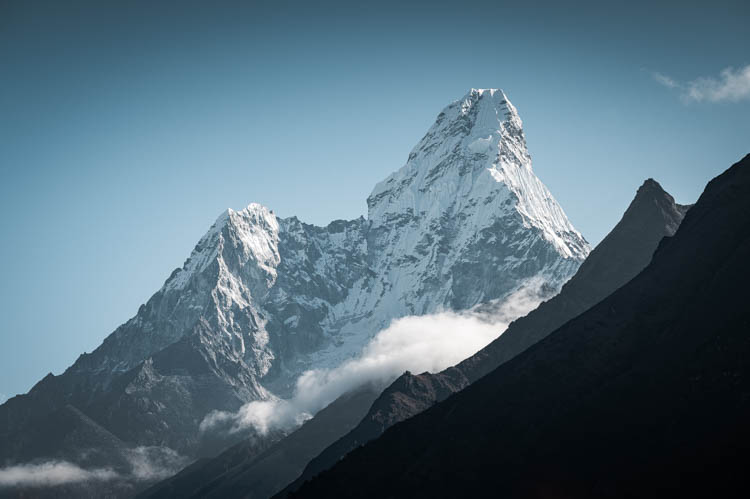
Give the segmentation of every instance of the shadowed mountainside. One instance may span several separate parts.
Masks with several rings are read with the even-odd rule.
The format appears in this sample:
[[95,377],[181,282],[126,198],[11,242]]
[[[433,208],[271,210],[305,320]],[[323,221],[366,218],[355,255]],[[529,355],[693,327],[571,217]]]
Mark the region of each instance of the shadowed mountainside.
[[417,416],[392,427],[378,439],[354,451],[329,470],[303,485],[293,497],[441,497],[492,494],[510,497],[570,497],[721,496],[745,487],[750,437],[747,422],[750,412],[750,317],[746,301],[750,267],[750,155],[710,182],[673,237],[663,240],[647,268],[612,295],[471,386]]
[[407,372],[391,384],[375,402],[366,416],[356,428],[333,444],[311,462],[300,477],[284,491],[295,490],[305,481],[333,465],[353,449],[379,436],[389,427],[421,412],[470,384],[540,340],[569,320],[588,309],[634,277],[647,265],[662,238],[672,236],[679,226],[689,206],[676,204],[673,198],[654,179],[648,179],[642,185],[620,221],[591,253],[571,280],[564,285],[560,293],[527,315],[513,322],[505,332],[485,348],[457,365],[437,374],[426,373],[415,375]]

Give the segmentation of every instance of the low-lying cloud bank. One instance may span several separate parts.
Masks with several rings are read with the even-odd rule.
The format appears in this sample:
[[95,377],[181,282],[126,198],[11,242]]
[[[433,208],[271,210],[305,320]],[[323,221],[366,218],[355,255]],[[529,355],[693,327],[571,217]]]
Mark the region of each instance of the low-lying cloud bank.
[[38,463],[17,464],[0,469],[0,488],[19,487],[50,487],[73,484],[118,481],[129,482],[156,481],[172,476],[188,464],[188,459],[169,448],[152,446],[141,446],[124,451],[123,457],[129,469],[117,471],[111,467],[86,469],[74,463],[63,460],[54,460]]
[[108,468],[100,468],[87,470],[67,461],[49,461],[38,464],[24,464],[11,466],[0,469],[0,487],[17,487],[21,486],[46,487],[82,482],[92,482],[109,481],[119,478],[119,474]]
[[662,85],[671,89],[678,89],[683,100],[687,102],[737,102],[743,100],[750,100],[750,65],[737,69],[730,67],[723,70],[718,77],[703,77],[684,83],[678,81],[668,76],[658,72],[651,73],[655,80]]
[[235,433],[251,429],[261,434],[274,430],[287,430],[299,425],[344,393],[368,383],[384,385],[408,370],[419,373],[426,371],[437,372],[453,365],[475,353],[500,335],[511,321],[533,310],[541,301],[543,285],[542,280],[533,280],[500,303],[481,306],[465,312],[444,312],[421,316],[410,316],[394,320],[389,327],[379,332],[364,348],[359,357],[352,359],[333,369],[318,369],[304,372],[297,381],[293,397],[289,399],[276,398],[248,403],[235,413],[216,411],[209,414],[201,423],[201,432],[222,432]]

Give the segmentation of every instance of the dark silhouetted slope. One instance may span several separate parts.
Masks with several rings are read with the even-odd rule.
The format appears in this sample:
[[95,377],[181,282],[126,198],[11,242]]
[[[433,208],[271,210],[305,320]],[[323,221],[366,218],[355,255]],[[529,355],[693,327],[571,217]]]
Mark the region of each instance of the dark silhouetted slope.
[[296,490],[304,481],[329,468],[353,449],[379,436],[389,427],[419,413],[467,386],[546,336],[555,329],[600,301],[639,273],[648,264],[661,239],[674,234],[690,206],[680,205],[652,179],[647,179],[639,189],[620,221],[591,253],[571,280],[564,285],[560,293],[524,317],[513,322],[507,330],[488,346],[456,366],[436,374],[425,373],[416,375],[407,372],[390,385],[375,402],[367,415],[356,428],[329,447],[308,465],[303,474],[286,490]]
[[723,496],[745,485],[750,442],[750,313],[747,306],[747,288],[750,277],[750,159],[749,155],[709,183],[699,200],[690,210],[674,236],[663,241],[646,269],[610,296],[480,380],[428,410],[387,430],[380,438],[348,454],[346,458],[300,488],[294,497],[459,497],[491,495],[510,497],[634,497]]

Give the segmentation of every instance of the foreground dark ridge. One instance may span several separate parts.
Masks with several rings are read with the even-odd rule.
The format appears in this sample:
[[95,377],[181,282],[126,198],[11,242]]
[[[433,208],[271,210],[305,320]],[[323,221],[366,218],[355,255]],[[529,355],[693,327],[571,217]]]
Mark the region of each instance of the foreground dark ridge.
[[294,497],[462,497],[489,493],[511,497],[552,497],[717,496],[744,485],[750,434],[746,423],[750,414],[750,314],[747,309],[746,290],[750,270],[750,155],[710,182],[673,237],[662,242],[650,265],[632,281],[522,354],[469,387],[419,415],[397,425],[300,488]]
[[524,317],[512,323],[504,334],[476,354],[457,365],[437,374],[426,373],[415,375],[407,372],[385,390],[359,425],[312,460],[298,479],[286,488],[285,493],[294,490],[319,473],[331,467],[350,451],[382,434],[389,427],[419,413],[467,386],[545,337],[554,330],[600,301],[634,277],[647,266],[660,241],[666,236],[673,236],[689,207],[679,204],[652,179],[648,179],[641,186],[620,221],[591,253],[571,280],[564,285],[560,293]]

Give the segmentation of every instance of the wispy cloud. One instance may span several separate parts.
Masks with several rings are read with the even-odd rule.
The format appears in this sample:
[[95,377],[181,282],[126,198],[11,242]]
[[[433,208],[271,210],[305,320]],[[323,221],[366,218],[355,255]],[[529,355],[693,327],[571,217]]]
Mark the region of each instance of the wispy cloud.
[[304,372],[297,381],[294,395],[289,399],[276,398],[251,402],[235,413],[214,411],[201,422],[201,431],[206,432],[235,433],[251,429],[261,434],[278,429],[290,429],[300,424],[341,395],[366,383],[381,384],[388,383],[407,370],[419,373],[426,371],[435,372],[455,364],[476,352],[501,334],[511,321],[535,308],[541,300],[540,280],[529,283],[494,308],[487,306],[463,313],[445,312],[423,316],[412,316],[394,320],[389,327],[379,332],[365,347],[360,355],[333,369],[318,369]]
[[682,99],[686,102],[709,102],[713,103],[726,102],[738,102],[744,100],[750,100],[750,65],[736,69],[731,67],[722,70],[718,77],[703,77],[687,82],[679,82],[668,76],[658,72],[652,72],[653,79],[667,88],[679,90]]
[[130,476],[137,481],[149,481],[160,480],[173,475],[182,469],[189,463],[189,459],[170,448],[158,446],[140,446],[126,451],[125,456],[131,467]]
[[19,487],[51,487],[83,483],[119,481],[124,482],[149,482],[163,479],[173,475],[186,466],[190,461],[170,448],[155,446],[143,446],[124,450],[123,456],[131,469],[94,468],[87,469],[66,460],[50,460],[45,462],[17,464],[0,469],[0,488]]
[[668,88],[675,88],[679,86],[679,85],[675,80],[670,77],[658,72],[652,72],[653,78],[659,83]]
[[700,78],[689,83],[687,87],[686,94],[687,98],[696,101],[701,101],[718,102],[725,101],[734,102],[746,99],[750,99],[750,64],[742,68],[738,69],[730,68],[723,70],[718,78]]
[[115,480],[119,475],[114,470],[107,468],[102,468],[87,470],[67,461],[49,461],[41,464],[21,464],[0,469],[0,487],[17,487],[22,486],[47,487],[73,483]]

